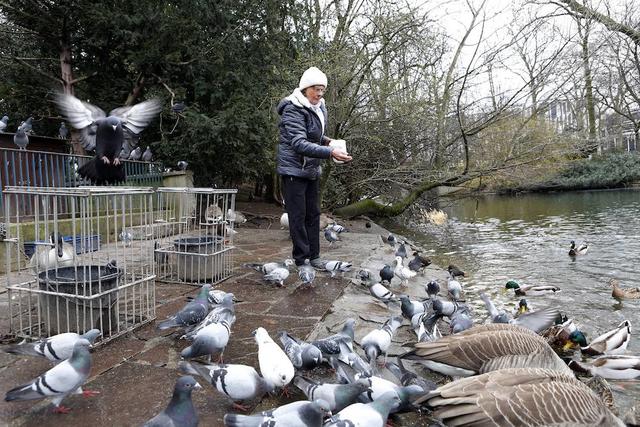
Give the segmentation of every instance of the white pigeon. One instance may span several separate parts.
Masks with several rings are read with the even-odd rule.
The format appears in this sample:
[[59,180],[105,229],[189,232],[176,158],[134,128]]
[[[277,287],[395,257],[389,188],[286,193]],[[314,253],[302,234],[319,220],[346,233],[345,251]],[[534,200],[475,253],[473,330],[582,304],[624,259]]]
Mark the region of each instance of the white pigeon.
[[71,332],[58,334],[35,342],[17,344],[6,347],[3,349],[6,353],[27,355],[43,357],[53,362],[58,363],[71,357],[75,343],[82,339],[86,339],[92,344],[97,337],[101,335],[101,331],[97,329],[92,329],[81,335]]
[[310,260],[306,259],[304,264],[298,267],[298,276],[301,281],[303,285],[311,285],[315,279],[316,273],[315,269],[310,265]]
[[356,403],[346,407],[331,418],[325,427],[330,426],[371,427],[385,427],[389,413],[400,405],[400,399],[395,392],[389,392],[370,403],[365,404],[361,403]]
[[398,328],[402,325],[403,318],[399,316],[394,316],[384,323],[381,328],[373,330],[363,337],[361,341],[361,345],[373,369],[377,357],[381,354],[385,354],[385,364],[387,360],[387,353],[392,341],[393,336]]
[[91,367],[91,356],[89,352],[90,342],[85,339],[80,339],[75,343],[71,357],[55,366],[31,382],[11,389],[6,393],[5,401],[15,401],[34,400],[51,397],[54,405],[54,413],[67,413],[69,409],[61,405],[62,400],[70,394],[82,394],[88,397],[97,393],[92,391],[83,391],[81,387],[88,378]]
[[292,363],[281,347],[272,340],[265,328],[260,327],[254,331],[255,339],[258,345],[258,355],[260,370],[266,381],[276,387],[284,387],[290,383],[295,373],[294,367]]
[[332,278],[339,272],[347,272],[351,270],[352,264],[347,262],[334,260],[328,261],[325,265],[325,270],[330,272]]
[[398,301],[397,296],[387,288],[379,282],[370,281],[367,285],[372,296],[380,300],[386,304],[392,301]]
[[280,220],[281,229],[289,229],[289,220],[288,215],[286,212],[281,215]]
[[406,286],[408,284],[408,280],[416,276],[417,273],[411,270],[403,265],[403,259],[397,255],[395,258],[395,267],[394,272],[396,276],[400,279],[402,284]]
[[263,276],[264,280],[270,283],[276,283],[280,286],[284,286],[284,281],[288,278],[289,274],[289,270],[287,268],[279,267],[267,274]]

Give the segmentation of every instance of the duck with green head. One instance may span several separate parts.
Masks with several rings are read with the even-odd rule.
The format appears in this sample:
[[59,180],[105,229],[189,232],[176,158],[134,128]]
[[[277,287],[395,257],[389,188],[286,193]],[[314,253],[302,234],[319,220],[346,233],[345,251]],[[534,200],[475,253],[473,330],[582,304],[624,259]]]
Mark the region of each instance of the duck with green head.
[[582,332],[577,329],[570,334],[567,341],[562,349],[566,350],[572,347],[579,346],[583,354],[594,356],[597,355],[612,355],[623,354],[626,350],[631,337],[630,322],[627,319],[618,325],[618,327],[601,335],[596,338],[588,345]]
[[513,289],[516,296],[535,296],[550,293],[560,292],[560,288],[556,286],[550,285],[521,285],[514,280],[509,280],[505,286],[505,290]]

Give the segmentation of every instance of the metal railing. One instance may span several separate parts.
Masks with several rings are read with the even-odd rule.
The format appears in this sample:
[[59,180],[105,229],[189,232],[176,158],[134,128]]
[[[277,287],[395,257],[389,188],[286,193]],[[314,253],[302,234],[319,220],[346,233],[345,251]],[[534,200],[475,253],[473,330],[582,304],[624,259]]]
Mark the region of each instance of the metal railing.
[[[0,160],[2,164],[2,170],[0,170],[0,189],[10,186],[46,187],[71,188],[82,185],[91,185],[91,183],[78,175],[77,170],[93,157],[86,156],[48,152],[0,148]],[[154,163],[126,160],[124,164],[125,171],[127,178],[123,185],[130,186],[161,186],[163,169],[162,163]],[[3,196],[0,191],[0,212],[3,212]]]

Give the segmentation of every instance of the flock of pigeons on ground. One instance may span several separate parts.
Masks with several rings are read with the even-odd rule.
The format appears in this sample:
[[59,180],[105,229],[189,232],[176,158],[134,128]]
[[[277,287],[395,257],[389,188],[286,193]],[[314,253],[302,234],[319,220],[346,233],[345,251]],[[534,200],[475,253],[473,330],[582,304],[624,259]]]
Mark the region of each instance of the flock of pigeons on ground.
[[[309,398],[251,415],[229,413],[223,418],[226,426],[295,426],[384,427],[391,414],[413,411],[428,411],[431,417],[447,425],[625,425],[613,412],[606,394],[599,395],[574,375],[573,371],[602,378],[619,379],[640,379],[640,358],[624,354],[630,339],[630,322],[626,320],[612,330],[589,342],[573,321],[549,306],[533,312],[527,299],[521,299],[515,312],[497,308],[485,293],[480,295],[489,314],[489,323],[479,325],[465,299],[463,281],[466,274],[452,264],[448,268],[449,277],[444,291],[436,280],[426,281],[424,299],[414,300],[398,293],[411,281],[421,280],[430,261],[416,250],[410,258],[407,244],[390,235],[382,240],[392,248],[393,263],[386,264],[377,274],[364,269],[357,272],[356,280],[368,288],[372,296],[388,308],[389,318],[378,328],[370,330],[357,345],[354,335],[355,319],[347,319],[340,332],[308,343],[283,331],[278,333],[279,345],[262,326],[253,331],[258,350],[259,373],[251,366],[222,362],[235,320],[234,295],[204,284],[196,296],[174,315],[158,324],[158,330],[178,329],[190,345],[182,350],[179,368],[185,375],[176,382],[172,398],[165,410],[147,422],[145,426],[197,426],[198,415],[191,399],[192,390],[200,388],[194,377],[202,377],[220,393],[228,397],[234,408],[246,412],[246,405],[270,393],[285,392],[292,382]],[[10,390],[5,397],[7,401],[53,398],[56,413],[69,411],[60,402],[71,393],[95,394],[82,388],[89,375],[91,360],[89,345],[100,333],[95,330],[82,335],[62,334],[34,343],[25,343],[5,348],[7,352],[42,356],[58,364],[33,381]],[[416,342],[411,349],[390,362],[388,355],[395,333],[407,322],[416,333]],[[292,261],[245,265],[260,272],[266,282],[284,285]],[[504,287],[518,298],[558,292],[557,286],[523,285],[510,280]],[[420,364],[438,376],[441,385],[448,376],[454,379],[441,386],[418,374],[407,362]],[[323,382],[312,379],[312,370],[328,363],[336,377]],[[301,286],[311,285],[317,272],[308,263],[298,269]],[[346,231],[339,223],[328,224],[324,232],[331,245]],[[351,264],[337,261],[326,266],[324,271],[332,275],[350,270]],[[585,255],[587,249],[573,244],[571,256]],[[210,362],[213,355],[218,355],[218,363]],[[594,361],[584,362],[582,358],[595,357]]]

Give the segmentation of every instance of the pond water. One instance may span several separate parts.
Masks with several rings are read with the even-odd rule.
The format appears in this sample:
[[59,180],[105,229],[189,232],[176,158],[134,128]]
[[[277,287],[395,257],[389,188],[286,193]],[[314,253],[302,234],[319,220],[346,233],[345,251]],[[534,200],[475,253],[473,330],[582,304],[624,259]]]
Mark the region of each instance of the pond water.
[[[612,298],[607,281],[611,278],[617,278],[623,287],[640,287],[640,190],[616,190],[510,196],[488,196],[460,200],[453,202],[442,201],[440,206],[449,216],[449,222],[442,227],[411,220],[405,228],[396,230],[411,237],[429,249],[429,255],[435,263],[445,267],[452,262],[469,274],[463,283],[468,293],[467,300],[475,308],[476,318],[481,319],[487,315],[477,295],[482,291],[487,292],[497,304],[514,307],[518,300],[512,292],[502,293],[506,281],[513,279],[525,284],[551,284],[559,286],[563,290],[557,294],[526,298],[533,307],[555,306],[577,322],[579,328],[591,339],[615,327],[624,319],[631,320],[632,336],[628,349],[629,354],[640,355],[640,335],[636,328],[640,327],[640,300],[627,300],[619,302]],[[640,398],[640,382],[610,382],[622,412]],[[570,240],[589,243],[588,254],[573,258],[568,256]]]

